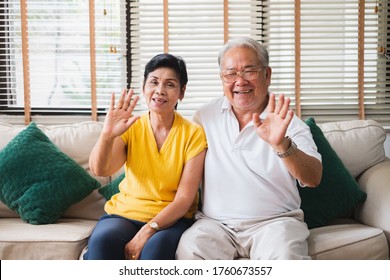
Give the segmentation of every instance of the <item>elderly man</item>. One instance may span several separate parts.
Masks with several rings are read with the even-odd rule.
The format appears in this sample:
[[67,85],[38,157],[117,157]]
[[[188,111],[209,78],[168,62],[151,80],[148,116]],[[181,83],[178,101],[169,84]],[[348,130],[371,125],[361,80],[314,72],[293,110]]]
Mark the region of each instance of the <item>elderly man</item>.
[[176,254],[176,259],[234,259],[239,258],[262,259],[309,259],[307,241],[309,231],[303,219],[303,213],[300,207],[300,198],[296,184],[297,180],[301,187],[315,187],[320,183],[322,172],[321,157],[314,142],[308,126],[289,109],[290,99],[281,94],[277,99],[268,89],[271,82],[271,69],[269,65],[268,50],[256,41],[249,38],[240,38],[228,42],[222,49],[219,55],[220,74],[223,85],[224,96],[215,100],[199,109],[195,114],[194,120],[202,125],[205,131],[208,143],[202,194],[203,198],[202,211],[197,213],[195,224],[185,232],[180,241]]

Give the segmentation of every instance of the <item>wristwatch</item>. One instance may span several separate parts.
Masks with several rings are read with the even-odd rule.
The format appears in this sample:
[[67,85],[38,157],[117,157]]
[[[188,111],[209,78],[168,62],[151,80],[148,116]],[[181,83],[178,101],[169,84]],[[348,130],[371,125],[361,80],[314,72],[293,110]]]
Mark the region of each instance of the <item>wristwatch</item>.
[[293,154],[295,151],[297,147],[297,146],[289,136],[286,136],[286,139],[289,140],[290,144],[289,148],[284,152],[281,153],[277,152],[275,153],[279,156],[277,157],[283,158],[287,157]]
[[158,230],[160,229],[158,224],[155,222],[149,222],[148,225],[153,229],[156,231],[160,231]]

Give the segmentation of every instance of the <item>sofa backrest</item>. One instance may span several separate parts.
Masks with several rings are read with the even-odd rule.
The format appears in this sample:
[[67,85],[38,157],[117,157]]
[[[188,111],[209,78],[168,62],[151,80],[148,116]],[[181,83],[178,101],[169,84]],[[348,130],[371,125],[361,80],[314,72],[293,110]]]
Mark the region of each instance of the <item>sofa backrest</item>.
[[[104,123],[91,121],[89,122],[84,122],[71,124],[57,125],[37,125],[59,149],[78,163],[78,164],[89,172],[89,168],[88,163],[90,154],[92,149],[99,137]],[[0,150],[4,148],[12,138],[14,138],[19,132],[25,128],[25,126],[19,125],[12,125],[4,123],[0,123]],[[103,184],[107,183],[109,179],[108,177],[98,177],[94,177]]]
[[319,126],[330,144],[341,159],[346,167],[355,178],[356,178],[363,172],[372,166],[384,160],[385,156],[384,142],[386,139],[386,133],[383,127],[375,121],[371,120],[353,120],[349,121],[333,122],[319,124]]
[[[385,156],[384,146],[383,144],[386,138],[386,133],[382,126],[376,122],[371,120],[355,120],[351,121],[347,121],[326,123],[318,125],[321,129],[332,147],[340,157],[347,168],[355,178],[364,171],[375,164],[384,160]],[[90,153],[100,134],[103,124],[100,122],[84,122],[74,124],[60,125],[38,126],[49,138],[55,144],[66,154],[72,158],[89,172],[88,162]],[[105,200],[97,190],[86,198],[68,209],[63,217],[72,218],[98,219],[104,212],[103,208]],[[25,126],[10,125],[5,123],[0,123],[0,150],[6,146],[8,142],[20,132]],[[16,213],[0,202],[0,217],[18,217]],[[94,177],[100,181],[103,186],[111,181],[112,177]]]

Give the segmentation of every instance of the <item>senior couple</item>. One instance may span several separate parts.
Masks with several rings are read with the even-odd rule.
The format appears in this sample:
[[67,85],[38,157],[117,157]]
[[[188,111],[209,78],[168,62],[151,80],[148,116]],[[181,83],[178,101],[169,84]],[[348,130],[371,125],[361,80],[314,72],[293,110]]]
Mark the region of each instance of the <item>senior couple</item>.
[[[98,222],[88,242],[88,249],[83,259],[127,259],[132,260],[193,259],[224,260],[241,258],[258,259],[309,259],[307,240],[309,230],[304,222],[296,180],[303,187],[315,187],[320,183],[322,172],[321,156],[318,152],[309,129],[289,108],[290,100],[281,94],[277,97],[268,91],[271,81],[271,71],[267,49],[254,40],[249,38],[239,38],[229,42],[221,49],[218,59],[221,81],[223,85],[223,96],[200,108],[194,115],[193,122],[184,118],[175,111],[178,101],[184,98],[188,78],[185,63],[181,58],[168,54],[160,54],[151,59],[145,67],[142,91],[149,111],[141,116],[132,115],[139,98],[130,90],[124,90],[116,104],[113,95],[101,135],[90,156],[90,167],[92,172],[99,176],[112,175],[124,166],[125,177],[119,186],[120,191],[105,204],[106,213]],[[198,199],[202,200],[202,209],[197,209]],[[201,199],[198,190],[201,184]]]

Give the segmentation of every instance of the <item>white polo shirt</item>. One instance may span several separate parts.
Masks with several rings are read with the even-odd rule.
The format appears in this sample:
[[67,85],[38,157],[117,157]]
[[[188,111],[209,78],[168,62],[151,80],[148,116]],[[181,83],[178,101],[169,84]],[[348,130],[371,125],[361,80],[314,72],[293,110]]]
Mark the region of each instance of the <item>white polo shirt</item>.
[[[202,207],[203,213],[209,217],[220,220],[243,219],[265,219],[276,215],[300,208],[300,197],[296,185],[296,181],[290,174],[282,161],[274,152],[271,146],[257,135],[252,121],[243,129],[239,132],[239,125],[229,102],[225,97],[221,97],[202,107],[194,114],[194,120],[204,127],[208,143],[208,150],[206,155]],[[318,152],[309,128],[304,122],[294,115],[286,134],[292,138],[300,150],[321,160],[321,156]],[[261,114],[261,118],[265,118],[267,109]]]

